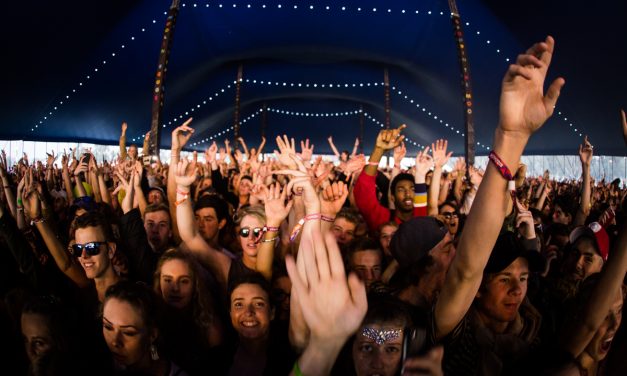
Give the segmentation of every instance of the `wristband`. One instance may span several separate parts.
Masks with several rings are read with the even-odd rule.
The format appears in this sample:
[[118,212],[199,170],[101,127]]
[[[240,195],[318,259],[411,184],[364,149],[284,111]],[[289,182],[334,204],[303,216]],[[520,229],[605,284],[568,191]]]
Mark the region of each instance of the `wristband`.
[[366,164],[373,166],[379,166],[379,161],[375,162],[376,161],[370,161]]
[[491,151],[488,156],[490,161],[494,163],[494,164],[497,168],[502,176],[507,180],[510,181],[514,179],[513,175],[509,169],[497,154],[493,151]]
[[22,205],[23,207],[23,202],[21,198],[18,198],[17,201],[17,205],[21,207]]
[[43,216],[39,216],[31,220],[31,226],[32,226],[38,223],[42,223],[46,221],[45,220]]
[[321,220],[327,222],[334,222],[335,218],[336,217],[331,217],[323,215],[321,215]]
[[190,196],[186,194],[184,195],[183,196],[181,200],[175,201],[175,206],[178,206],[186,201],[189,197]]
[[190,191],[182,191],[178,189],[177,188],[176,193],[184,196],[186,195],[189,195]]
[[264,226],[262,229],[264,233],[267,232],[277,232],[279,231],[279,227],[268,226]]
[[508,182],[508,189],[510,192],[512,200],[515,204],[516,200],[516,190],[514,177],[508,167],[494,151],[491,151],[488,156],[490,161],[495,165],[500,173]]
[[295,240],[306,221],[311,220],[318,220],[322,217],[320,213],[316,213],[314,214],[310,214],[305,216],[305,217],[298,221],[291,234],[290,235],[290,242],[292,242]]

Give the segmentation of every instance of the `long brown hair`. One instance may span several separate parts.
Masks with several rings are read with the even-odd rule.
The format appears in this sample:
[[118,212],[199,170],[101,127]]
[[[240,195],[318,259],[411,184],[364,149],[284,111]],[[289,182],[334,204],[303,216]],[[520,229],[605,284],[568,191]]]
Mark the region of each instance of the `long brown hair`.
[[201,268],[197,261],[190,255],[175,248],[170,248],[161,256],[154,274],[153,283],[153,290],[161,297],[161,287],[160,280],[162,267],[167,261],[174,260],[179,260],[185,263],[188,267],[190,272],[190,276],[193,282],[193,293],[191,301],[191,310],[194,321],[197,326],[206,329],[210,327],[214,320],[214,312],[211,294],[201,274]]

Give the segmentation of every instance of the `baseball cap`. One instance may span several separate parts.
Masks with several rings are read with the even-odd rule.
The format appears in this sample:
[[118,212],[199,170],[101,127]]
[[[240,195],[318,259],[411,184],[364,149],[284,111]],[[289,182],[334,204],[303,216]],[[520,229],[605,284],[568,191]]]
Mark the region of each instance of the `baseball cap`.
[[415,217],[401,224],[392,239],[390,245],[390,250],[394,258],[398,261],[401,266],[413,264],[428,255],[430,250],[434,248],[445,236],[447,232],[445,225],[432,217]]
[[571,244],[575,244],[581,237],[586,237],[594,240],[594,244],[596,248],[596,250],[605,262],[607,260],[609,253],[609,237],[605,229],[597,222],[593,222],[586,226],[580,226],[576,228],[571,232],[569,236],[569,240]]
[[539,272],[543,270],[545,265],[545,260],[543,256],[535,250],[528,250],[524,248],[521,240],[517,237],[515,233],[507,231],[500,234],[492,251],[483,273],[498,273],[505,269],[520,256],[528,260],[529,272]]

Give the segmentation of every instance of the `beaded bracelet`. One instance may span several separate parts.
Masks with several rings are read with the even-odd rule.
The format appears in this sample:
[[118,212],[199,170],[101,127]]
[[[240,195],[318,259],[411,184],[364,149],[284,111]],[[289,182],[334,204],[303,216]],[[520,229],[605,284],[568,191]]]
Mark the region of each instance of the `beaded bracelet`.
[[268,243],[273,242],[278,239],[279,239],[279,236],[276,236],[270,239],[264,239],[260,241],[263,243]]

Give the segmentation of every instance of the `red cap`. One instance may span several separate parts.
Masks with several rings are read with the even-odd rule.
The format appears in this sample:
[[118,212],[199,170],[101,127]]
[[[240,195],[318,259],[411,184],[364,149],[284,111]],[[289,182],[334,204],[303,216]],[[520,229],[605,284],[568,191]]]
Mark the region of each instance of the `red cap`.
[[570,243],[573,244],[582,236],[586,236],[595,240],[598,252],[604,261],[606,261],[608,257],[609,253],[609,237],[605,229],[597,222],[593,222],[586,226],[581,226],[574,229],[571,233],[569,237]]

